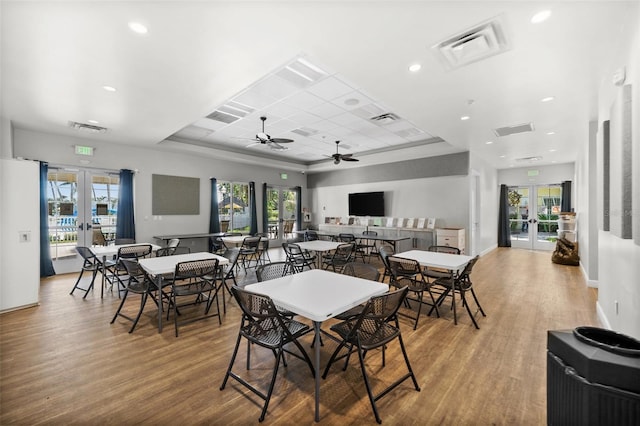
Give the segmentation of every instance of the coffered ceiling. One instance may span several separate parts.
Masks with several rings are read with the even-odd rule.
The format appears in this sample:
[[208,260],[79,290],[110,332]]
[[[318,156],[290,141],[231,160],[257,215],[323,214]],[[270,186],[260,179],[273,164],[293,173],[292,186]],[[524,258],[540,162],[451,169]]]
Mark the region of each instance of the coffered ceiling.
[[[340,167],[356,167],[391,161],[469,150],[496,168],[575,161],[577,144],[587,136],[588,122],[596,117],[597,91],[612,52],[621,44],[629,25],[636,25],[638,1],[521,1],[499,2],[473,1],[350,1],[248,1],[120,2],[4,1],[0,3],[2,24],[1,55],[2,113],[15,127],[164,150],[175,150],[312,172]],[[262,128],[261,117],[266,117],[264,134],[295,141],[288,144],[254,143]],[[352,154],[361,161],[334,165],[335,141],[340,140],[340,152]],[[532,24],[532,16],[543,10],[551,11],[546,21]]]

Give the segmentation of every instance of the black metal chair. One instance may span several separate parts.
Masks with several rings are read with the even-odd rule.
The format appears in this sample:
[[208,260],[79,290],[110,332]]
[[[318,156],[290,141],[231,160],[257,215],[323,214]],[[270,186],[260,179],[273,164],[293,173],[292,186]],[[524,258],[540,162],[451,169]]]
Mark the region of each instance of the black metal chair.
[[457,324],[457,320],[455,296],[456,291],[460,294],[463,303],[476,329],[479,329],[475,316],[471,311],[465,294],[468,290],[471,293],[478,309],[481,313],[483,317],[487,317],[479,302],[474,290],[470,275],[474,266],[479,258],[479,256],[476,256],[471,259],[460,274],[436,279],[433,285],[441,287],[442,291],[436,302],[437,306],[441,305],[445,297],[449,295],[452,297],[452,307],[454,314],[454,324]]
[[331,254],[324,256],[323,261],[324,269],[327,270],[330,268],[335,272],[341,273],[344,266],[353,260],[355,247],[355,243],[353,242],[339,245]]
[[[431,285],[425,278],[423,274],[420,265],[416,260],[403,258],[394,256],[390,256],[388,259],[391,275],[390,287],[402,287],[407,286],[410,293],[414,294],[413,298],[407,296],[404,301],[407,308],[411,311],[410,300],[418,302],[418,308],[416,316],[414,317],[407,313],[400,312],[399,314],[415,320],[413,329],[416,330],[421,313],[422,305],[426,304],[432,307],[429,314],[435,309],[437,315],[439,318],[439,313],[436,302],[430,289]],[[427,293],[431,299],[431,303],[424,301],[424,293]]]
[[388,259],[388,257],[393,255],[395,252],[392,246],[388,245],[382,245],[378,250],[379,255],[382,262],[384,266],[384,271],[380,282],[385,282],[386,277],[391,278],[391,274]]
[[362,253],[363,261],[365,256],[369,258],[369,263],[372,254],[378,254],[377,242],[374,240],[367,239],[366,236],[370,236],[374,237],[379,234],[375,231],[369,230],[362,232],[363,238],[360,239],[356,247],[356,251]]
[[214,237],[210,237],[209,242],[210,248],[209,246],[209,251],[212,253],[216,254],[220,254],[224,253],[227,249],[228,248],[220,236],[216,236]]
[[[118,316],[125,318],[133,323],[128,333],[133,332],[141,316],[147,301],[150,291],[156,288],[142,268],[140,266],[137,261],[129,259],[122,259],[121,262],[126,271],[127,275],[125,290],[118,308],[113,318],[110,323],[113,324]],[[141,296],[140,305],[136,318],[133,318],[121,312],[130,292]],[[157,306],[158,302],[152,297]]]
[[[452,276],[452,271],[445,270],[440,268],[425,268],[423,272],[426,277],[431,281],[441,278],[448,278]],[[428,251],[435,252],[443,253],[460,255],[461,252],[459,248],[455,247],[439,245],[433,245],[428,248]]]
[[274,262],[261,265],[256,268],[256,277],[258,282],[260,282],[277,278],[287,275],[290,268],[287,261],[281,261],[279,262]]
[[247,268],[251,268],[251,262],[255,262],[255,266],[257,267],[259,263],[259,248],[261,237],[255,237],[249,236],[245,237],[240,248],[239,257],[239,262],[241,262],[243,268],[246,272]]
[[355,260],[359,255],[363,262],[365,262],[364,253],[363,251],[358,251],[358,243],[356,239],[354,234],[348,233],[338,233],[337,241],[345,243],[349,243],[353,244],[353,255]]
[[[87,247],[81,246],[76,246],[77,251],[83,259],[83,264],[79,275],[70,293],[71,296],[76,289],[84,291],[83,300],[87,297],[88,292],[93,289],[96,276],[98,271],[103,271],[103,267],[102,263],[96,255]],[[93,273],[89,285],[85,288],[79,287],[84,271]]]
[[316,231],[312,230],[306,230],[304,233],[304,241],[312,241],[320,239]]
[[[272,301],[269,297],[244,290],[234,285],[232,292],[243,312],[240,329],[234,350],[226,373],[219,390],[224,389],[230,376],[265,401],[259,419],[260,423],[264,420],[273,390],[281,359],[286,367],[284,357],[284,351],[306,362],[313,376],[315,376],[312,362],[304,349],[297,339],[311,330],[309,326],[303,323],[290,319],[283,318]],[[271,380],[266,394],[233,371],[233,367],[242,338],[248,339],[247,341],[272,351],[276,359],[274,365]],[[297,347],[299,353],[293,352],[284,347],[291,342]],[[250,370],[250,352],[247,352],[247,370]]]
[[[218,292],[219,288],[217,284],[216,276],[218,268],[218,259],[205,259],[177,263],[175,269],[171,285],[171,294],[174,317],[175,334],[178,338],[178,325],[184,324],[214,316],[218,316],[219,324],[221,324],[221,317],[219,309],[218,296]],[[178,315],[181,315],[178,308],[190,305],[196,305],[205,303],[205,311],[203,315],[193,316],[181,321],[178,320]],[[189,301],[180,305],[176,302],[178,298],[189,297]],[[208,314],[215,300],[216,306],[216,313]]]
[[305,268],[309,269],[313,269],[316,258],[316,256],[305,250],[302,250],[297,244],[284,242],[282,246],[286,256],[289,267],[287,273],[295,273],[302,272]]
[[[380,277],[380,273],[374,265],[357,262],[350,262],[344,266],[342,273],[348,275],[374,281],[378,281]],[[333,317],[339,320],[347,320],[355,317],[359,315],[364,307],[364,305],[359,305]]]
[[228,260],[228,264],[221,268],[218,268],[218,275],[224,288],[222,295],[223,303],[223,311],[226,315],[226,300],[225,291],[232,297],[231,289],[227,283],[227,280],[233,280],[233,285],[237,285],[235,273],[239,256],[239,248],[233,247],[225,250],[221,255]]
[[115,260],[107,260],[104,265],[106,280],[110,283],[111,289],[115,283],[116,285],[119,297],[125,289],[125,283],[121,280],[120,275],[127,274],[121,262],[122,259],[138,260],[149,256],[152,251],[152,246],[149,244],[139,244],[120,247]]
[[[322,377],[326,377],[333,363],[339,359],[346,358],[343,372],[347,368],[349,359],[352,352],[357,352],[365,384],[369,398],[377,423],[382,423],[375,402],[381,398],[410,377],[416,391],[421,391],[412,369],[402,338],[397,317],[400,306],[405,299],[408,291],[408,287],[404,287],[380,296],[373,297],[369,300],[359,316],[334,325],[330,328],[343,339],[331,356]],[[364,360],[368,351],[379,348],[384,348],[395,339],[398,339],[408,372],[376,395],[373,393]],[[339,357],[337,356],[343,348],[347,348],[347,353]],[[386,365],[383,356],[383,367]]]

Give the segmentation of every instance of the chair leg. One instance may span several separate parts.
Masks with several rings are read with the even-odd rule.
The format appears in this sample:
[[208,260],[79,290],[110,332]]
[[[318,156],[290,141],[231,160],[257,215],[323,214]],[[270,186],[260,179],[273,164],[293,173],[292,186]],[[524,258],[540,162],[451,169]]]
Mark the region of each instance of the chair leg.
[[119,316],[122,308],[125,302],[128,295],[128,291],[126,291],[122,298],[118,308],[115,314],[110,323],[111,324],[113,324],[118,316]]
[[[134,321],[133,322],[131,329],[130,328],[129,333],[133,332],[142,314],[147,301],[148,296],[148,292],[145,292],[141,294],[141,299],[140,308],[138,313]],[[129,291],[125,291],[125,295],[123,297],[123,301],[128,292]]]
[[361,348],[358,347],[358,354],[361,368],[366,388],[368,395],[377,423],[381,425],[382,421],[380,417],[375,403],[375,399],[373,394],[371,388],[368,376],[366,370],[364,362],[364,357]]
[[235,361],[238,351],[240,343],[242,337],[239,333],[238,336],[234,350],[226,373],[220,388],[221,392],[225,387],[232,370],[233,365]]
[[86,289],[79,287],[80,282],[85,269],[82,269],[78,278],[71,292],[70,291],[70,295],[74,295],[73,294],[76,289],[78,289],[86,292],[85,293],[82,298],[85,299],[90,291],[93,289],[96,276],[98,271],[97,269],[98,268],[94,269],[92,273],[92,277],[91,281],[89,285]]

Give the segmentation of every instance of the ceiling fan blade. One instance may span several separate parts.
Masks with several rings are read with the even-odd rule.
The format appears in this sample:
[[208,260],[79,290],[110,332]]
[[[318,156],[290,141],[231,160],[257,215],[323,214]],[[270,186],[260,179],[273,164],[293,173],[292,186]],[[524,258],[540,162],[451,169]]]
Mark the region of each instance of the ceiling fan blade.
[[354,158],[350,157],[352,156],[347,157],[343,155],[342,158],[343,161],[350,161],[355,162],[359,161],[358,159]]
[[281,151],[288,150],[289,148],[285,146],[283,146],[276,142],[272,139],[270,144],[269,142],[268,146],[271,147],[269,148],[275,151]]
[[257,146],[262,145],[265,143],[258,141],[255,142],[245,146],[247,148],[251,148]]
[[284,138],[270,138],[269,140],[272,142],[281,144],[282,143],[293,143],[294,141],[295,140]]

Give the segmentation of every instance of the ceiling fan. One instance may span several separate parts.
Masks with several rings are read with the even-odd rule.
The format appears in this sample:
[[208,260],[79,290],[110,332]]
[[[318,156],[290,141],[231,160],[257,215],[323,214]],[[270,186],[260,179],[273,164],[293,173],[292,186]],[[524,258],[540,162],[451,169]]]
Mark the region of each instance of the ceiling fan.
[[267,117],[262,115],[260,118],[262,122],[262,131],[256,134],[254,143],[247,146],[248,147],[259,145],[266,145],[270,148],[274,150],[287,150],[288,148],[280,144],[291,143],[295,141],[291,139],[281,138],[273,138],[269,135],[265,133],[265,129],[264,128]]
[[336,153],[330,156],[334,159],[334,164],[338,164],[342,161],[359,161],[359,160],[352,157],[353,154],[340,154],[339,151],[339,145],[340,141],[336,141]]

